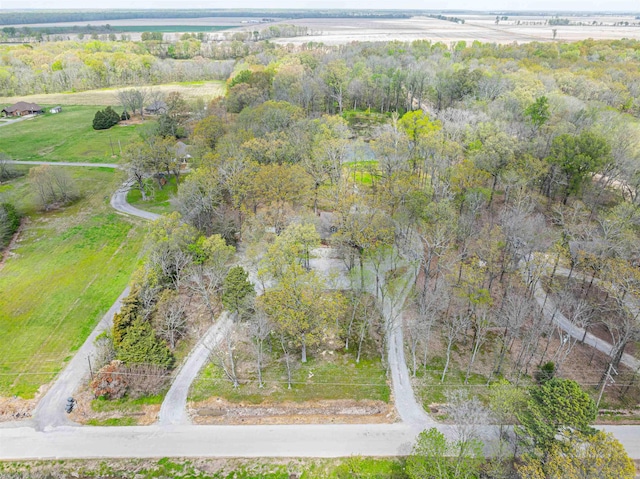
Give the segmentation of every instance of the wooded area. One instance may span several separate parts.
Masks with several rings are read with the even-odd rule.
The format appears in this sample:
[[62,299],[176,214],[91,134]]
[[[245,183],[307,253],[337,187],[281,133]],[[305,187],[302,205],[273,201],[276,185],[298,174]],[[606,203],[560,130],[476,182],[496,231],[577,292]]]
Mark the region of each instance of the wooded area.
[[[251,41],[211,44],[187,39],[194,51],[180,61],[163,59],[159,43],[90,42],[6,48],[0,73],[0,88],[34,90],[130,84],[183,74],[196,78],[229,74],[226,96],[195,112],[178,94],[167,97],[168,108],[152,129],[125,149],[126,170],[145,200],[151,177],[161,189],[163,177],[174,176],[178,187],[173,213],[154,223],[148,238],[148,259],[134,277],[131,293],[114,322],[113,337],[105,343],[104,366],[92,385],[96,395],[118,398],[126,394],[155,394],[162,390],[181,340],[198,332],[194,318],[216,319],[224,308],[234,316],[235,324],[210,357],[235,389],[263,379],[263,369],[269,360],[283,365],[289,389],[296,365],[331,351],[348,351],[357,364],[363,351],[385,363],[391,329],[402,326],[409,366],[417,389],[457,384],[466,392],[437,390],[448,416],[463,426],[459,442],[449,443],[436,432],[424,432],[408,471],[410,477],[425,477],[423,470],[454,468],[448,477],[479,477],[481,449],[473,430],[494,419],[502,426],[516,423],[519,443],[527,453],[517,465],[522,477],[553,477],[559,469],[584,478],[584,461],[567,459],[593,453],[592,444],[611,449],[619,460],[607,477],[631,477],[630,466],[611,439],[590,429],[599,408],[636,408],[639,397],[637,346],[640,336],[640,286],[638,232],[640,221],[640,42],[628,40],[514,45],[415,43],[353,44],[337,47],[307,45],[298,49]],[[315,249],[324,246],[336,251],[349,284],[344,287],[311,267]],[[189,176],[183,176],[171,147],[177,137],[186,137],[192,148]],[[610,344],[610,352],[591,350],[585,342],[588,332]],[[558,315],[585,333],[581,339],[558,325]],[[465,393],[477,385],[482,401]],[[134,377],[158,378],[139,386]],[[243,59],[236,62],[213,62],[218,57]],[[153,365],[152,372],[139,372],[140,364]],[[431,396],[424,406],[441,407]],[[393,313],[373,314],[380,305]],[[112,379],[129,378],[126,386]]]

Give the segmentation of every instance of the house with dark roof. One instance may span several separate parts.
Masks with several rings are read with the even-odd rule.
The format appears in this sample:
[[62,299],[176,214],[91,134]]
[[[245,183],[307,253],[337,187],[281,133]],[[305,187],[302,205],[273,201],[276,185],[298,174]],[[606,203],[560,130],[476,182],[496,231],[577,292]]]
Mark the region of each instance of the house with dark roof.
[[31,114],[39,114],[43,113],[43,108],[35,103],[30,103],[21,101],[16,103],[1,110],[1,113],[5,116],[12,117],[19,116],[23,116]]

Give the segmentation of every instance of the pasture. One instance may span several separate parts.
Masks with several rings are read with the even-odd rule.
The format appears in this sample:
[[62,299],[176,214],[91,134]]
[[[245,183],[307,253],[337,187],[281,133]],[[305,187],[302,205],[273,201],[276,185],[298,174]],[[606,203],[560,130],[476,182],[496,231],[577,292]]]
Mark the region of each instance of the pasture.
[[[43,105],[86,105],[111,106],[118,111],[122,110],[117,99],[118,90],[125,90],[134,87],[123,87],[121,88],[110,88],[75,92],[44,94],[8,97],[0,97],[0,105],[10,104],[20,101],[34,102]],[[197,98],[202,98],[207,101],[225,94],[225,85],[223,81],[180,82],[148,86],[138,86],[134,88],[144,88],[165,94],[172,92],[180,92],[188,101]]]
[[[99,107],[67,106],[58,114],[47,114],[0,127],[0,151],[9,155],[12,159],[27,160],[78,162],[105,163],[117,163],[120,158],[120,146],[124,149],[127,144],[138,139],[138,130],[141,125],[123,126],[117,125],[108,130],[95,131],[92,127],[93,118]],[[41,102],[41,107],[48,103]]]
[[[83,198],[67,208],[43,214],[32,215],[20,236],[18,243],[0,273],[0,337],[2,341],[2,354],[0,358],[0,396],[17,395],[26,398],[34,397],[41,385],[51,381],[89,334],[99,320],[126,286],[137,263],[142,244],[144,227],[136,220],[123,217],[112,210],[107,201],[121,178],[116,171],[98,168],[67,168]],[[0,194],[4,200],[13,201],[22,212],[33,213],[34,204],[25,176],[3,185]]]

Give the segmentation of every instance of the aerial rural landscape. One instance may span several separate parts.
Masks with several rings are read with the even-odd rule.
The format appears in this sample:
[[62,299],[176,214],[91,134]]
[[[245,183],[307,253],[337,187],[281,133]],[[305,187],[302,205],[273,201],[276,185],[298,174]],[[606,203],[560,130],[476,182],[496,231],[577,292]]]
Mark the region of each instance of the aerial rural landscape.
[[632,479],[640,475],[640,12],[516,11],[313,9],[187,9],[180,9],[0,9],[0,478],[359,478]]

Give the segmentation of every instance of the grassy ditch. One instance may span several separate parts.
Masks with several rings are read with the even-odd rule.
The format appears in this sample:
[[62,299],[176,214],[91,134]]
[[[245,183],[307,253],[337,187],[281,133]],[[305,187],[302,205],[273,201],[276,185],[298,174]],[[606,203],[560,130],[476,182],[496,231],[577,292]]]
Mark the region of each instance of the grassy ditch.
[[289,479],[293,477],[303,479],[333,479],[354,477],[388,479],[404,479],[408,477],[404,471],[404,460],[400,458],[373,458],[352,457],[332,459],[192,459],[168,458],[143,460],[137,459],[46,461],[12,462],[0,463],[0,472],[17,479],[39,477],[65,477],[72,474],[76,477],[90,478],[135,477],[143,479],[171,477],[176,478],[225,479]]

